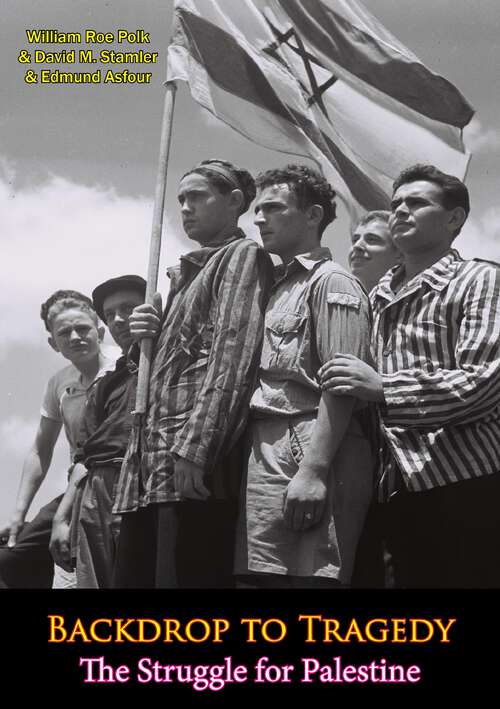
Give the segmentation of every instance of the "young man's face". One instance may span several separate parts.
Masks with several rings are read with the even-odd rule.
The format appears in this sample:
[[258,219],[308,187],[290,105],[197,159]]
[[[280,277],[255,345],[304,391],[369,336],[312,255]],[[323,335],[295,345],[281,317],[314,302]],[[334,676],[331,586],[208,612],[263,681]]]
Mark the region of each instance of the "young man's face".
[[405,255],[410,255],[423,253],[441,248],[445,249],[449,247],[454,236],[453,232],[455,227],[452,223],[452,211],[445,208],[442,203],[442,190],[440,186],[432,182],[424,180],[420,180],[401,185],[394,193],[391,204],[392,213],[389,221],[392,237],[396,246]]
[[187,236],[202,245],[208,245],[212,242],[216,242],[219,236],[235,219],[235,212],[230,208],[231,198],[231,192],[225,195],[212,185],[207,178],[195,173],[186,176],[181,180],[178,190],[178,199],[180,206],[184,230]]
[[350,270],[365,286],[369,290],[376,284],[384,274],[399,261],[399,253],[393,242],[388,224],[380,219],[376,218],[356,228],[351,238],[351,246],[348,256]]
[[103,328],[98,328],[96,323],[88,311],[72,307],[62,311],[53,318],[51,324],[51,336],[48,341],[55,351],[59,352],[76,366],[88,363],[98,357],[100,343],[103,337],[104,332]]
[[290,188],[288,184],[278,184],[266,187],[258,191],[255,207],[255,214],[254,223],[258,226],[263,244],[266,251],[280,256],[285,263],[304,250],[301,246],[307,235],[308,220],[306,212],[298,208],[295,194]]
[[133,289],[123,289],[109,295],[103,300],[103,309],[104,319],[111,335],[116,344],[121,348],[124,353],[128,350],[132,343],[132,339],[129,328],[129,317],[135,307],[144,303],[144,297],[140,293]]

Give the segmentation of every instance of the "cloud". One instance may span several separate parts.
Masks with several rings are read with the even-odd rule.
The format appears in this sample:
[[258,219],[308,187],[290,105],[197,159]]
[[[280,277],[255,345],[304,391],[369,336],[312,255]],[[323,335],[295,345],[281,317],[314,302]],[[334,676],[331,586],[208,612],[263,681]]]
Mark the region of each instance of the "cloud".
[[455,244],[464,258],[481,258],[500,262],[500,207],[494,207],[489,209],[478,219],[471,219],[467,221],[462,232],[456,240]]
[[489,152],[500,148],[500,129],[485,128],[477,118],[473,118],[469,125],[464,130],[464,140],[468,150],[476,154]]
[[25,419],[18,416],[14,416],[5,420],[0,423],[0,439],[2,443],[3,452],[7,454],[13,454],[17,456],[24,457],[33,441],[37,426],[38,421],[35,419]]
[[[55,176],[36,186],[15,189],[15,169],[12,164],[0,160],[0,170],[4,171],[0,179],[0,240],[2,249],[0,310],[2,336],[0,356],[12,341],[20,342],[41,343],[45,336],[38,316],[40,304],[57,288],[70,288],[90,293],[96,284],[112,276],[127,273],[146,274],[152,215],[152,202],[146,199],[121,196],[111,189],[86,186]],[[185,242],[174,230],[167,219],[164,224],[164,246],[161,261],[160,274],[166,264],[176,262],[180,254],[186,250]],[[168,290],[165,277],[160,279],[160,290]]]

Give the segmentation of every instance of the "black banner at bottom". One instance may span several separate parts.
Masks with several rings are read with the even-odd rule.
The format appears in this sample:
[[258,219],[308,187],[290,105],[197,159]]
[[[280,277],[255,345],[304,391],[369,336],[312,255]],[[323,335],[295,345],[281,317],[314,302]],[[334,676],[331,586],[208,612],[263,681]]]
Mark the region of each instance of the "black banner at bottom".
[[316,697],[334,701],[340,692],[414,692],[487,687],[496,681],[496,642],[499,632],[497,591],[233,591],[17,591],[4,591],[0,597],[3,644],[2,685],[14,689],[19,700],[25,692],[48,698],[66,690],[84,692],[88,700],[97,692],[112,694],[134,691],[134,695],[148,697],[153,690],[168,702],[174,697],[190,706],[197,701],[235,702]]

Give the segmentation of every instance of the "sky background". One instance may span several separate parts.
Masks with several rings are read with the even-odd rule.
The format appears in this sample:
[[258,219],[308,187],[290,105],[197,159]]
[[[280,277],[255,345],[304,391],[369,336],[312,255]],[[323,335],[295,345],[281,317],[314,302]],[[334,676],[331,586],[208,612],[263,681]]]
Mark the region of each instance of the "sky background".
[[[121,273],[146,273],[164,89],[165,61],[172,14],[172,0],[3,0],[0,30],[0,233],[1,247],[0,333],[0,398],[0,523],[7,519],[13,507],[23,460],[33,440],[39,418],[40,403],[46,380],[66,362],[48,347],[38,306],[57,288],[73,288],[89,294],[97,283]],[[364,0],[364,5],[426,65],[455,84],[476,109],[476,116],[465,132],[467,146],[473,153],[467,178],[472,204],[471,216],[457,244],[463,255],[500,260],[500,207],[497,195],[500,183],[500,132],[498,121],[500,86],[500,2],[491,0]],[[132,70],[153,72],[150,85],[26,85],[23,80],[26,67],[16,61],[21,49],[29,49],[25,29],[44,28],[83,33],[86,28],[113,32],[122,27],[134,31],[140,27],[151,34],[151,45],[105,45],[122,51],[140,49],[160,52],[158,64],[127,67]],[[221,156],[254,172],[288,163],[288,157],[256,146],[213,119],[192,101],[185,87],[180,84],[176,99],[159,288],[166,294],[165,266],[176,262],[180,254],[193,248],[182,232],[176,202],[176,186],[181,175],[201,159]],[[52,467],[30,513],[63,490],[69,448],[62,433]],[[325,237],[337,261],[346,264],[349,224],[342,208],[339,217]],[[258,235],[248,215],[241,222],[250,237]],[[73,65],[59,66],[68,72]]]

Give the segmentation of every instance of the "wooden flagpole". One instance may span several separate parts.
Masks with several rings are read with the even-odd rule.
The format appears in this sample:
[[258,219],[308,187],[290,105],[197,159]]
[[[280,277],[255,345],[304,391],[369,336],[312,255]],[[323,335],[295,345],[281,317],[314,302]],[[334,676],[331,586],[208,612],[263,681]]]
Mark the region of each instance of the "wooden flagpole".
[[[175,82],[171,81],[166,84],[166,88],[161,133],[159,158],[150,246],[146,294],[145,301],[150,304],[157,289],[163,220],[169,154],[171,141],[175,96],[177,87]],[[147,407],[150,369],[153,344],[153,339],[142,339],[141,345],[136,400],[134,413],[135,423],[139,422]]]

